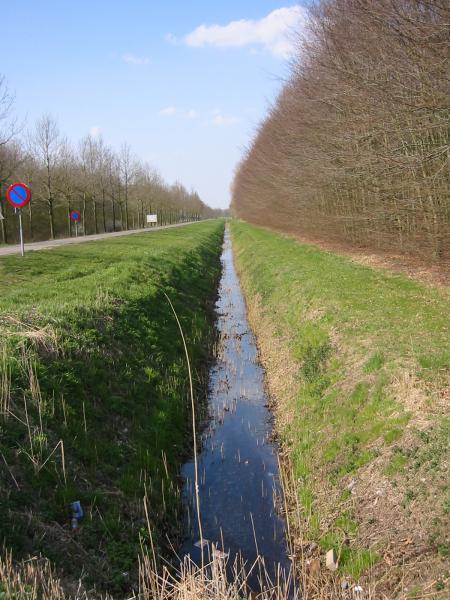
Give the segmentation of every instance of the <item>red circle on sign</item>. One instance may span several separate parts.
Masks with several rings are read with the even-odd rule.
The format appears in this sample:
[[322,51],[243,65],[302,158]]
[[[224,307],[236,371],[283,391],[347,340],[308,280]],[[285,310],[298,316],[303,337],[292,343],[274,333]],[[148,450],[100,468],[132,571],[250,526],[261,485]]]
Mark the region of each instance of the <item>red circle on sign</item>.
[[[31,191],[29,187],[25,184],[20,182],[16,182],[7,188],[6,194],[7,200],[12,207],[17,209],[25,207],[29,203],[31,199]],[[21,193],[19,193],[19,189]],[[19,199],[19,201],[16,200]]]
[[80,214],[78,211],[74,210],[72,212],[71,210],[70,216],[71,220],[77,222],[80,220]]

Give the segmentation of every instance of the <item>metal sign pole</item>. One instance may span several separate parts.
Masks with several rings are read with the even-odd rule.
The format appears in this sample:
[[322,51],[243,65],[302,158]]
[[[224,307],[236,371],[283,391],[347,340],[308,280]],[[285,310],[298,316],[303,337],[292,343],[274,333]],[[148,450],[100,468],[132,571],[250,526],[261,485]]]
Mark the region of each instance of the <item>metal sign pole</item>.
[[21,256],[24,256],[24,241],[23,236],[22,217],[22,213],[20,209],[18,210],[19,222],[20,241],[21,251]]
[[78,237],[78,221],[76,221],[75,224],[75,229],[76,237]]
[[31,190],[25,183],[17,182],[8,187],[6,192],[7,202],[13,207],[16,214],[18,213],[19,221],[20,245],[22,258],[24,255],[24,242],[21,209],[27,205],[31,199]]

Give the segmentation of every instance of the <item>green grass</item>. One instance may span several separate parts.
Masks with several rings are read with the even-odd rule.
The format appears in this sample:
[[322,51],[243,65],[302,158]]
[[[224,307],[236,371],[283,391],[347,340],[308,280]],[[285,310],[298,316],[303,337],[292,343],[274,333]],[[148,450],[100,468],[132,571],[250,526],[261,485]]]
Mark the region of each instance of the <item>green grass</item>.
[[[434,399],[447,382],[450,364],[450,307],[448,290],[433,289],[405,277],[360,265],[346,258],[239,221],[233,221],[231,226],[238,268],[248,297],[259,297],[262,315],[271,322],[274,334],[282,340],[297,368],[297,389],[280,408],[288,417],[281,435],[285,445],[289,447],[301,503],[309,520],[309,535],[318,540],[323,548],[333,546],[341,553],[341,569],[356,577],[376,559],[376,554],[364,548],[347,548],[342,541],[350,533],[342,527],[343,519],[329,526],[330,516],[316,498],[325,477],[342,503],[343,515],[351,495],[346,490],[346,483],[383,452],[391,456],[384,475],[400,482],[414,463],[420,460],[420,475],[430,481],[438,480],[445,471],[445,436],[441,417],[434,417],[436,426],[430,430],[429,447],[438,452],[433,456],[422,444],[410,450],[401,448],[405,429],[414,422],[414,414],[395,397],[393,383],[400,372],[410,372],[429,394],[428,403],[432,411]],[[424,490],[422,499],[429,504],[434,492],[433,482],[428,500]],[[332,507],[335,515],[339,505]],[[353,525],[351,535],[357,535]]]
[[[9,470],[1,457],[0,486],[3,491],[0,498],[0,543],[12,548],[16,557],[41,551],[68,575],[79,576],[82,566],[92,582],[115,593],[130,588],[141,538],[148,538],[142,500],[147,492],[155,542],[164,548],[166,532],[173,538],[177,537],[180,505],[177,478],[181,461],[189,451],[190,439],[187,368],[178,328],[164,292],[171,298],[184,330],[193,367],[197,393],[203,391],[213,335],[213,305],[219,276],[223,221],[212,221],[145,235],[136,235],[64,247],[0,259],[0,383],[11,378],[10,407],[15,416],[0,417],[0,448]],[[75,536],[70,531],[69,502],[80,500],[86,514],[81,528]],[[63,472],[61,446],[50,456],[59,441],[63,439],[66,479]],[[40,389],[30,382],[30,370]],[[167,474],[161,454],[166,454]]]

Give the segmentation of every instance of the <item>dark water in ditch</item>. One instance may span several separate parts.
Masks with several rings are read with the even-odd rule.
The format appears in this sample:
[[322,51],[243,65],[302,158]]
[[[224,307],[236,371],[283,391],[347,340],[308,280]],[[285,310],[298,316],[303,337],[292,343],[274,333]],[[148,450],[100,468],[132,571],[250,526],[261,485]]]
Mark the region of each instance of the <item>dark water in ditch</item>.
[[[203,537],[209,544],[203,548],[207,558],[213,544],[222,552],[229,555],[230,564],[239,553],[250,567],[258,555],[263,557],[268,573],[274,577],[280,566],[287,572],[290,568],[285,537],[285,524],[275,507],[276,498],[281,499],[276,446],[271,441],[271,415],[268,409],[264,383],[264,372],[258,361],[255,339],[248,325],[245,302],[234,266],[230,237],[226,231],[221,261],[223,269],[219,290],[219,298],[216,305],[219,340],[216,362],[210,373],[208,404],[210,415],[209,423],[203,432],[201,449],[198,458],[200,500]],[[190,461],[183,468],[187,538],[179,551],[181,556],[189,554],[195,562],[200,563],[199,533],[195,507],[195,477],[194,462]],[[249,581],[252,589],[260,592],[256,574]]]

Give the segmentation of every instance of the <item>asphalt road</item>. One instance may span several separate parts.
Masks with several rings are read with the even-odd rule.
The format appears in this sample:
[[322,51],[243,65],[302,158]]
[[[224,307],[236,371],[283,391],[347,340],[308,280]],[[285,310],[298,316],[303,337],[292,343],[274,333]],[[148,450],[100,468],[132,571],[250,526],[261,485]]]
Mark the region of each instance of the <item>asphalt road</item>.
[[[30,243],[29,244],[25,243],[25,252],[31,251],[51,249],[55,247],[63,246],[69,244],[75,244],[129,235],[136,234],[150,233],[166,229],[188,225],[196,223],[196,221],[192,222],[153,227],[149,228],[107,233],[59,239]],[[20,254],[20,245],[9,245],[0,247],[0,256]]]

